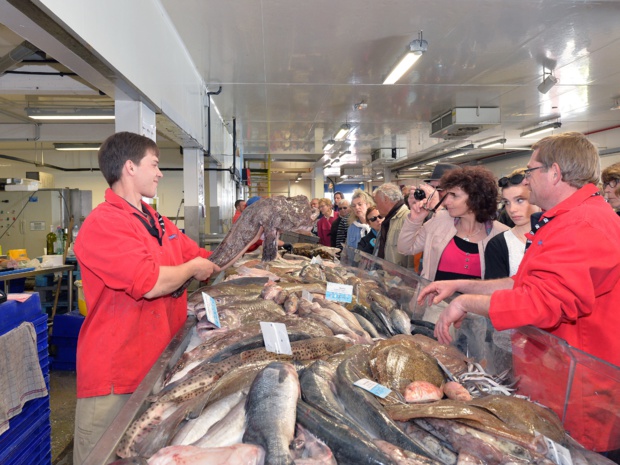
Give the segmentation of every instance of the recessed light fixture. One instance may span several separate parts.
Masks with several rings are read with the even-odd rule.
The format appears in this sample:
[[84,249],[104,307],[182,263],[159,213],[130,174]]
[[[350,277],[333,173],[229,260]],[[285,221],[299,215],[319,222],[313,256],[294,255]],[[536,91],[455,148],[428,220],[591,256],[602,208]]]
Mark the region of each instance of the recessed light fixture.
[[335,140],[331,139],[327,141],[323,148],[324,152],[331,150],[334,146],[335,144]]
[[61,109],[52,109],[26,108],[26,113],[29,118],[37,120],[52,121],[75,120],[115,120],[114,108],[83,108]]
[[342,125],[337,133],[334,137],[335,141],[340,141],[344,140],[351,130],[351,126],[350,125],[346,123]]
[[506,139],[504,138],[500,138],[502,139],[499,139],[483,143],[479,145],[478,144],[478,148],[486,148],[495,146],[500,145],[502,145],[506,143]]
[[556,129],[561,127],[561,122],[556,122],[545,125],[536,127],[525,131],[520,134],[520,137],[527,137],[536,135]]
[[54,149],[60,151],[98,151],[101,145],[100,143],[54,143]]
[[408,45],[406,54],[401,59],[395,67],[391,71],[383,82],[384,85],[391,85],[398,81],[428,49],[428,42],[422,39],[422,31],[420,31],[419,38],[414,40]]

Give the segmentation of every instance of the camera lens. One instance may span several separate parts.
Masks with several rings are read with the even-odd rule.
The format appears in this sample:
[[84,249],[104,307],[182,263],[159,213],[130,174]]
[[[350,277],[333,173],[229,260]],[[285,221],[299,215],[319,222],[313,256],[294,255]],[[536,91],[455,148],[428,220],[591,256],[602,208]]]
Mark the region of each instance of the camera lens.
[[426,197],[426,196],[425,192],[421,189],[420,188],[416,188],[413,194],[414,198],[419,201],[425,199]]

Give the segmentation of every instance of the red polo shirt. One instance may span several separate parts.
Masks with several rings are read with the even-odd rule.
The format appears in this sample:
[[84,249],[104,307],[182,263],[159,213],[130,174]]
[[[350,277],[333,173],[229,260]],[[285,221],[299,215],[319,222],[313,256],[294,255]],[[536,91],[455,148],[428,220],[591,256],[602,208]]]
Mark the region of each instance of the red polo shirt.
[[[494,327],[499,330],[529,325],[541,328],[568,342],[571,346],[620,367],[620,338],[617,333],[620,323],[620,219],[599,194],[596,186],[588,184],[542,216],[551,220],[531,236],[532,241],[515,276],[513,289],[494,292],[492,296],[489,314]],[[572,436],[588,448],[600,451],[620,448],[619,425],[614,425],[620,405],[620,383],[593,371],[581,363],[573,382],[568,416],[565,420],[565,426]],[[524,385],[529,384],[527,391],[547,396],[557,394],[555,405],[545,402],[561,416],[564,403],[563,393],[554,385],[557,369],[545,362],[554,358],[535,355],[539,349],[529,343],[522,347],[517,344],[515,348],[521,352],[520,362],[534,361],[514,366]],[[566,379],[559,384],[566,384]]]
[[[198,256],[207,257],[211,254],[186,236],[170,221],[164,217],[165,232],[159,245],[159,239],[150,234],[136,215],[137,210],[111,190],[107,188],[104,202],[96,207],[84,221],[75,244],[75,253],[81,269],[83,287],[88,313],[79,335],[77,350],[77,398],[117,394],[126,394],[134,391],[177,331],[182,327],[187,315],[187,293],[176,299],[169,295],[150,300],[142,298],[156,283],[160,266],[176,266]],[[143,206],[155,220],[155,227],[161,237],[161,229],[156,218],[156,212],[143,202]]]

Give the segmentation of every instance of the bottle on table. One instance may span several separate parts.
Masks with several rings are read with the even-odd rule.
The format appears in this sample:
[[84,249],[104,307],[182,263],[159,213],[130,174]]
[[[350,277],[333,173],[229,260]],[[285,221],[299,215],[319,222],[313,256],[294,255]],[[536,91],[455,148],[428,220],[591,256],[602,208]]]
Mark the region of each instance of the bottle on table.
[[55,254],[55,244],[57,240],[57,236],[54,232],[54,228],[53,226],[54,225],[50,226],[50,232],[47,234],[46,239],[47,245],[46,249],[47,251],[47,255],[51,255]]

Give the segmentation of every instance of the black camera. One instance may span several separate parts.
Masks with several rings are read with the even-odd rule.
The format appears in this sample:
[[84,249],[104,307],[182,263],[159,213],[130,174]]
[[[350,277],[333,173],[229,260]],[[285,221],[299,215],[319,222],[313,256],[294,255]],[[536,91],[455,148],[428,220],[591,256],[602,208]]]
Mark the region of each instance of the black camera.
[[413,193],[413,197],[418,201],[424,200],[426,198],[426,194],[425,191],[419,188],[416,188]]

